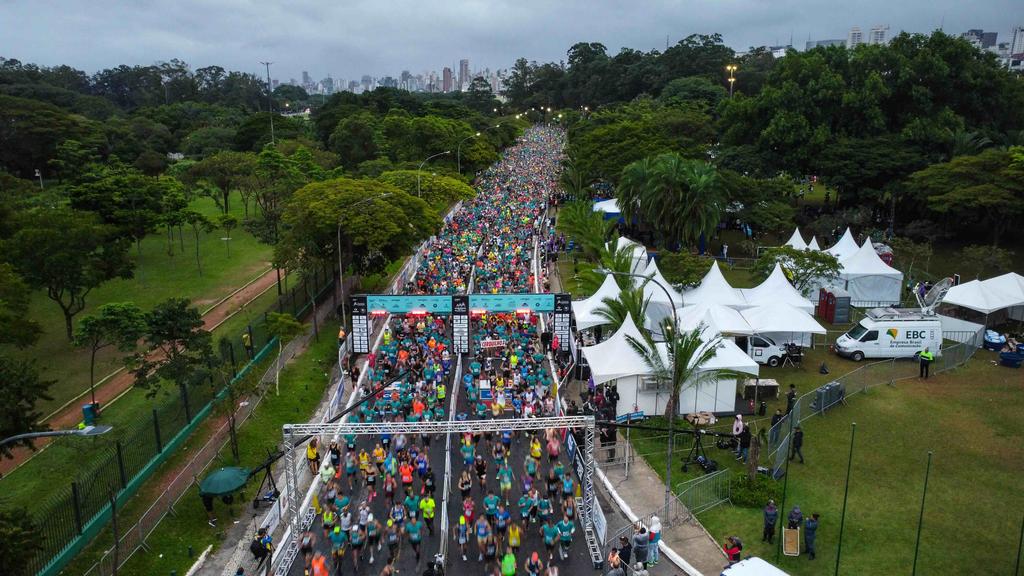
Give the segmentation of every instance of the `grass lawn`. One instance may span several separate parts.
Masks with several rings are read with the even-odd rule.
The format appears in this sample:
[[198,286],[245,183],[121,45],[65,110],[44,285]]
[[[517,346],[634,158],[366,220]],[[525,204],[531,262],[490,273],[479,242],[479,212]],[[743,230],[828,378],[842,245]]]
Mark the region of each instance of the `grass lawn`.
[[[325,325],[319,341],[313,343],[307,351],[285,366],[281,376],[281,396],[274,396],[272,389],[237,433],[240,458],[237,464],[226,445],[210,468],[239,465],[252,468],[264,461],[268,450],[275,451],[281,439],[281,425],[291,422],[305,422],[321,399],[326,388],[331,367],[336,358],[336,340],[330,337],[338,328],[337,322],[331,321]],[[251,502],[262,476],[252,479],[230,508],[219,500],[214,505],[220,522],[217,529],[209,527],[196,487],[189,490],[175,508],[176,515],[165,517],[148,541],[151,551],[138,551],[120,570],[118,574],[146,576],[154,574],[185,573],[195,560],[187,555],[190,545],[197,556],[207,545],[216,545],[225,538],[224,532],[234,521],[251,523]],[[65,573],[80,573],[93,564],[112,543],[111,533],[108,527],[93,544],[77,557]],[[134,522],[150,505],[157,494],[149,484],[140,495],[129,502],[123,513],[122,525]],[[190,440],[190,449],[182,451],[162,467],[158,474],[184,462],[202,444]],[[265,367],[256,372],[261,375]]]
[[[191,229],[184,229],[184,251],[176,233],[172,256],[168,256],[166,232],[150,235],[141,244],[141,255],[132,247],[131,254],[137,263],[135,278],[128,280],[113,280],[98,287],[88,295],[86,309],[75,317],[76,321],[106,302],[133,301],[145,310],[170,297],[189,297],[200,309],[205,309],[255,277],[269,266],[271,247],[259,243],[247,232],[238,228],[232,230],[231,255],[227,256],[223,230],[200,234],[200,250],[204,275],[199,277],[195,260],[195,241]],[[54,380],[50,393],[54,400],[41,402],[40,407],[44,413],[56,408],[88,388],[89,368],[89,355],[87,351],[73,348],[66,338],[63,316],[58,306],[41,291],[34,294],[29,314],[42,325],[44,331],[37,345],[25,350],[10,349],[9,353],[16,357],[37,359],[43,377]],[[121,366],[121,354],[107,348],[98,355],[96,372],[97,380]],[[219,210],[210,198],[199,198],[192,203],[192,207],[210,216],[215,215]],[[242,219],[242,202],[234,202],[232,212]]]
[[[1019,372],[991,365],[992,353],[981,351],[960,369],[922,381],[901,381],[894,387],[880,386],[850,398],[847,405],[804,422],[806,465],[791,465],[786,508],[799,504],[806,515],[817,511],[822,517],[818,540],[818,560],[782,557],[781,568],[796,575],[826,574],[834,568],[852,421],[858,423],[843,543],[842,572],[849,574],[887,574],[910,573],[927,453],[930,449],[934,456],[924,519],[918,568],[922,574],[1012,574],[1024,502],[1019,480],[1024,471],[1024,427],[1020,425],[1021,383]],[[706,528],[720,543],[728,535],[739,535],[745,543],[744,555],[757,555],[774,562],[775,548],[760,543],[761,510],[724,505],[699,515]],[[633,432],[634,443],[659,473],[664,474],[664,439]],[[793,380],[801,391],[809,390],[826,379],[808,368],[805,374],[788,374],[781,369],[772,372],[786,385]],[[739,468],[740,464],[723,451],[711,447],[708,455],[723,465]],[[833,374],[843,374],[845,366],[832,361]],[[673,473],[682,480],[696,476],[692,468],[688,475]],[[732,422],[719,421],[724,429]]]
[[[566,254],[562,254],[557,262],[559,278],[561,285],[561,291],[570,293],[573,300],[579,300],[584,299],[590,296],[591,292],[583,288],[583,286],[574,270],[574,265],[570,256]],[[593,265],[581,259],[577,266],[581,271]]]

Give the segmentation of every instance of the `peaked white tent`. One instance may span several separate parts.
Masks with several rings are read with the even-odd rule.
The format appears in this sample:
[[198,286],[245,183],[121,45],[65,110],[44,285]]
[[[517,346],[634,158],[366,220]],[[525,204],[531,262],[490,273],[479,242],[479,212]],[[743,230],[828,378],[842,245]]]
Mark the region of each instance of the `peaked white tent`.
[[884,263],[876,252],[869,237],[856,252],[841,260],[842,270],[839,276],[840,283],[845,284],[845,290],[850,293],[852,303],[859,306],[858,302],[871,306],[886,304],[899,303],[903,278],[903,273]]
[[807,249],[808,245],[804,241],[802,236],[798,228],[796,228],[788,241],[784,245],[800,250]]
[[637,353],[629,341],[629,337],[643,342],[643,336],[630,315],[618,330],[606,340],[593,346],[580,348],[589,365],[594,383],[598,384],[627,377],[648,375],[652,372],[643,357]]
[[680,330],[691,330],[696,329],[702,325],[711,329],[713,333],[733,335],[752,335],[753,331],[748,323],[736,309],[718,304],[697,304],[676,309]]
[[[681,414],[705,411],[712,412],[731,412],[735,410],[737,384],[735,378],[726,378],[693,386],[684,386],[680,393],[679,409]],[[720,369],[757,376],[759,372],[759,365],[730,339],[724,338],[719,341],[714,356],[705,363],[702,371]],[[667,344],[659,343],[656,347],[663,360],[668,363]],[[713,331],[706,331],[709,341],[713,336]],[[700,354],[708,347],[707,341],[700,349]]]
[[632,262],[630,271],[636,274],[640,274],[646,267],[648,263],[648,257],[646,249],[642,244],[626,237],[618,237],[616,244],[617,251],[630,250]]
[[616,200],[615,198],[593,203],[593,212],[603,212],[609,214],[619,214],[621,211]]
[[620,290],[615,278],[609,274],[595,293],[586,299],[572,302],[573,313],[576,319],[577,329],[582,330],[609,323],[607,319],[597,314],[596,310],[603,306],[603,299],[607,298],[618,299]]
[[744,309],[740,313],[756,334],[769,337],[777,343],[794,343],[810,347],[812,334],[825,334],[826,330],[808,313],[785,303],[776,303]]
[[941,302],[969,308],[987,315],[1002,309],[1024,306],[1024,276],[1012,272],[982,281],[978,280],[972,280],[950,288]]
[[815,236],[812,236],[812,238],[807,247],[808,247],[809,250],[820,251],[821,249]]
[[652,259],[641,273],[644,277],[650,278],[650,282],[640,278],[633,278],[635,286],[644,285],[643,291],[644,299],[648,301],[647,316],[644,321],[645,328],[656,329],[664,318],[671,317],[674,309],[683,305],[683,297],[664,277],[657,266],[656,261]]
[[746,306],[746,302],[738,290],[733,288],[724,277],[715,261],[698,286],[684,292],[682,296],[684,304],[689,305],[701,303],[710,304],[720,304],[739,308]]
[[748,305],[752,306],[767,305],[778,303],[785,303],[808,313],[813,313],[814,305],[811,301],[801,295],[799,291],[790,283],[780,265],[776,263],[774,270],[766,280],[754,288],[739,290]]
[[856,253],[860,248],[854,239],[852,233],[848,227],[838,242],[824,251],[836,257],[840,262]]

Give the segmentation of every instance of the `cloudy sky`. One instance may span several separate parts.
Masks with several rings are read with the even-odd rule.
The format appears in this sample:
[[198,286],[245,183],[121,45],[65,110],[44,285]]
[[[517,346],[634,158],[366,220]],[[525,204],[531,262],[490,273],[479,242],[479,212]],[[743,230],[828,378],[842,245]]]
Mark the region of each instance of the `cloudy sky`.
[[0,56],[48,65],[65,63],[90,72],[120,64],[146,64],[179,57],[195,68],[215,64],[231,69],[262,73],[259,60],[273,61],[272,76],[278,79],[299,78],[305,69],[317,80],[330,74],[335,78],[353,79],[363,74],[396,75],[403,69],[418,73],[453,65],[461,58],[470,58],[471,68],[504,68],[520,56],[539,61],[563,60],[566,49],[576,41],[600,41],[613,53],[623,46],[646,50],[664,48],[667,35],[672,44],[689,34],[719,32],[734,49],[792,42],[802,48],[807,39],[843,38],[854,24],[865,30],[876,24],[888,24],[893,34],[900,30],[927,32],[941,26],[951,34],[975,27],[999,32],[999,41],[1009,41],[1011,27],[1024,24],[1024,3],[1020,0],[743,0],[271,0],[0,0]]

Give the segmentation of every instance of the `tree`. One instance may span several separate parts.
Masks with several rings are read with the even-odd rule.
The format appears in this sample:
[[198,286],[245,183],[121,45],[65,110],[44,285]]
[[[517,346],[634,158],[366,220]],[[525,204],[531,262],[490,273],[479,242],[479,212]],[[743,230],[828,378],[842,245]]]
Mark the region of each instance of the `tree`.
[[465,97],[465,102],[468,107],[483,114],[488,114],[500,104],[495,98],[490,85],[485,78],[481,76],[477,76],[472,79]]
[[659,254],[658,266],[665,278],[675,287],[692,287],[698,285],[710,267],[708,258],[695,255],[688,252],[670,252],[664,251]]
[[887,242],[893,251],[894,259],[894,264],[899,270],[904,270],[908,278],[913,278],[913,269],[915,265],[923,265],[923,270],[928,270],[928,266],[933,253],[933,248],[931,242],[916,242],[910,239],[901,237],[893,237]]
[[625,321],[627,317],[631,317],[634,321],[642,324],[645,318],[650,299],[644,297],[644,288],[640,287],[631,287],[620,291],[618,298],[602,298],[602,305],[595,310],[596,314],[607,320],[611,327],[610,332],[616,332]]
[[95,314],[87,315],[80,320],[74,335],[74,345],[90,350],[90,378],[89,383],[92,402],[96,402],[94,387],[95,383],[95,366],[96,356],[99,351],[112,346],[123,352],[129,352],[133,350],[146,329],[145,316],[139,307],[129,301],[119,303],[108,303],[101,306]]
[[29,318],[31,296],[31,292],[28,286],[8,263],[0,263],[0,344],[12,344],[20,348],[24,348],[34,343],[38,338],[41,328],[37,322]]
[[279,348],[279,352],[276,363],[275,376],[275,395],[279,395],[279,381],[282,365],[283,349],[286,344],[304,332],[306,328],[303,324],[296,320],[291,314],[270,312],[267,318],[267,327],[270,335],[277,338]]
[[578,200],[564,205],[560,210],[556,225],[557,229],[573,241],[582,251],[585,258],[592,261],[598,261],[608,241],[611,237],[615,222],[611,220],[605,220],[602,213],[594,211],[590,200]]
[[59,144],[68,139],[84,142],[90,142],[99,137],[97,126],[92,122],[53,105],[23,98],[16,98],[0,94],[0,168],[24,177],[31,177],[36,169],[45,170],[48,161],[56,157]]
[[215,186],[218,195],[212,196],[224,213],[230,212],[230,194],[245,184],[252,176],[256,169],[257,159],[255,155],[249,152],[222,151],[206,158],[193,165],[187,173],[186,181],[191,184],[207,182]]
[[419,173],[415,170],[395,170],[382,173],[376,179],[396,187],[413,196],[417,196],[417,177],[419,177],[420,196],[436,210],[441,211],[460,200],[467,200],[476,196],[473,188],[464,182],[453,177],[432,174],[425,171]]
[[985,276],[989,277],[1004,273],[1013,268],[1013,251],[993,246],[969,245],[960,250],[958,259],[959,265],[964,272],[964,276],[968,277],[973,276],[979,279]]
[[[11,359],[5,355],[0,355],[0,395],[4,400],[0,405],[0,439],[20,434],[46,430],[47,426],[38,423],[43,414],[35,408],[39,400],[52,400],[47,392],[53,381],[41,380],[33,362]],[[10,458],[12,444],[0,447],[0,455]],[[18,441],[17,444],[33,448],[32,439]]]
[[238,218],[231,214],[219,214],[217,220],[217,224],[219,228],[225,230],[226,234],[225,243],[228,257],[230,257],[230,253],[231,231],[238,226],[239,222]]
[[666,84],[658,98],[668,103],[673,101],[694,102],[692,101],[703,102],[713,109],[729,94],[721,85],[713,83],[705,77],[697,76],[692,76],[675,79]]
[[28,574],[27,568],[37,552],[42,548],[40,534],[32,519],[32,515],[27,508],[8,508],[0,510],[0,556],[11,571],[12,576],[20,576]]
[[200,231],[208,233],[215,229],[214,223],[207,218],[204,214],[193,209],[189,208],[184,210],[182,214],[183,221],[189,225],[192,229],[194,234],[195,248],[195,254],[198,273],[201,278],[203,274],[200,253],[200,239],[199,235]]
[[297,189],[309,180],[300,170],[299,164],[290,158],[285,157],[275,146],[267,145],[258,155],[253,178],[250,180],[252,193],[260,210],[260,218],[247,219],[246,228],[261,242],[272,246],[277,244],[280,236],[280,222],[285,205]]
[[86,298],[91,290],[108,280],[115,278],[131,278],[133,265],[127,255],[128,243],[111,236],[109,228],[99,223],[93,215],[64,208],[44,208],[30,211],[23,217],[20,228],[3,246],[6,257],[30,286],[45,289],[48,297],[58,304],[64,314],[66,333],[69,342],[73,337],[73,317],[84,309]]
[[70,189],[71,206],[78,210],[86,210],[98,214],[103,222],[115,228],[121,236],[133,240],[141,254],[141,242],[144,237],[157,229],[163,213],[165,195],[181,189],[176,180],[165,177],[158,178],[144,175],[124,165],[116,164],[112,166],[104,166],[84,178],[88,180]]
[[816,283],[826,283],[837,278],[842,268],[837,258],[826,252],[813,250],[801,250],[786,246],[767,248],[754,263],[753,271],[754,277],[764,280],[771,274],[777,264],[781,265],[787,277],[797,290],[806,295],[807,291]]
[[178,385],[183,395],[187,394],[187,389],[200,383],[208,377],[214,360],[210,333],[205,330],[200,312],[190,305],[189,299],[171,298],[159,304],[145,314],[145,331],[143,338],[148,351],[134,353],[126,362],[135,379],[135,385],[148,390],[150,396],[155,395],[162,380],[171,381]]
[[371,115],[364,113],[341,120],[330,134],[329,143],[330,150],[338,154],[344,167],[351,170],[363,161],[375,159],[379,154],[381,137],[378,133],[375,119]]

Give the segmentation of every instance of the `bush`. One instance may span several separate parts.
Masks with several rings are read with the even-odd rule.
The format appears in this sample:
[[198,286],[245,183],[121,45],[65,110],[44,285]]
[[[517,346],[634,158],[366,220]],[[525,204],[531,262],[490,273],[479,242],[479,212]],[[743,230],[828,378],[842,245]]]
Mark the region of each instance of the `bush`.
[[731,501],[734,505],[742,507],[761,508],[771,499],[781,501],[781,487],[780,483],[763,474],[757,474],[752,483],[746,475],[734,476],[730,487]]

